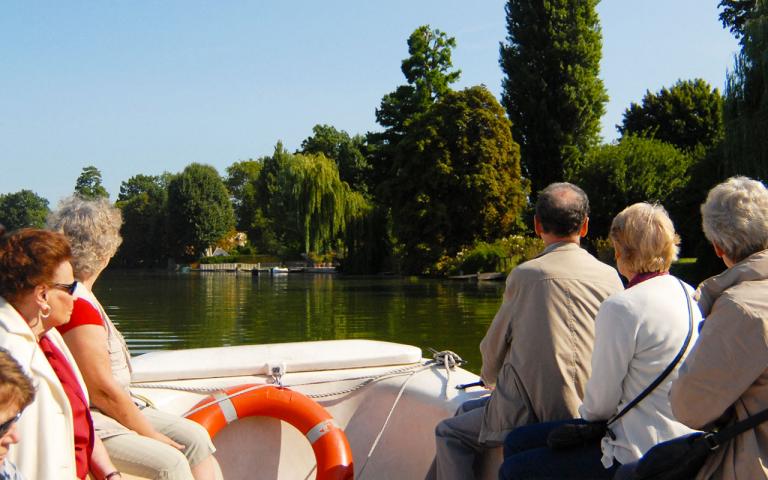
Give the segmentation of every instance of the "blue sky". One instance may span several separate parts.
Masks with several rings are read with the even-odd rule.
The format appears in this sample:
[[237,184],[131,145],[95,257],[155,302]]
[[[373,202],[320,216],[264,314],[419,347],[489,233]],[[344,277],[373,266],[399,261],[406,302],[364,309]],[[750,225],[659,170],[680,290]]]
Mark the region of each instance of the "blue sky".
[[[310,134],[313,124],[326,123],[354,134],[378,129],[373,112],[383,96],[404,82],[399,63],[407,56],[406,38],[418,26],[426,23],[455,37],[454,66],[463,70],[457,88],[483,83],[499,98],[502,74],[498,64],[498,45],[505,37],[504,0],[392,0],[377,2],[347,1],[206,1],[182,0],[90,1],[12,0],[0,6],[0,194],[27,188],[49,199],[52,205],[71,192],[82,167],[95,164],[102,172],[105,186],[115,200],[121,182],[136,174],[176,173],[193,161],[214,165],[222,175],[233,162],[269,154],[279,139],[292,151]],[[727,69],[732,65],[738,42],[718,23],[717,0],[605,0],[598,6],[603,32],[603,56],[601,74],[610,97],[602,133],[607,142],[616,137],[615,125],[631,101],[640,101],[646,90],[654,91],[682,79],[701,77],[722,90]]]

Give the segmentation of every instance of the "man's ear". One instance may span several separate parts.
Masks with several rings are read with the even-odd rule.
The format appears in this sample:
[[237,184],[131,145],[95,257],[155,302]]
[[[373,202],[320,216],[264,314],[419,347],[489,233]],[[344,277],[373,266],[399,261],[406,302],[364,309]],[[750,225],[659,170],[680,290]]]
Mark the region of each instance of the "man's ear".
[[579,236],[583,238],[584,236],[585,238],[587,234],[589,229],[588,225],[589,223],[589,217],[586,217],[583,223],[579,232]]
[[712,245],[714,249],[716,256],[722,259],[725,255],[725,254],[724,250],[716,243],[712,241]]
[[534,215],[534,228],[535,234],[540,238],[543,232],[543,228],[539,220],[538,216]]

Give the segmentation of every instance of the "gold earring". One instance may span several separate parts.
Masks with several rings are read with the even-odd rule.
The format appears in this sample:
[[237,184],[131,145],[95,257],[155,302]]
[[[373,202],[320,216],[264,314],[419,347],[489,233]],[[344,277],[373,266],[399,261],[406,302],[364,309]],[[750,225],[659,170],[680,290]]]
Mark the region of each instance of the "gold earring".
[[49,317],[52,311],[52,307],[48,304],[46,303],[42,305],[40,315],[43,319],[45,319]]

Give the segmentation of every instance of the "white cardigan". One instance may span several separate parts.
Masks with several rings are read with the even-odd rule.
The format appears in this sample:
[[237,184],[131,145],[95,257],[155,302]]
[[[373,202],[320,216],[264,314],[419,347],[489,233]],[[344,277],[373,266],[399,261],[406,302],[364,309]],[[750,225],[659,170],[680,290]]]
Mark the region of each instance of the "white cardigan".
[[[7,349],[31,378],[36,388],[35,401],[26,408],[18,423],[20,442],[9,449],[8,458],[13,462],[26,478],[44,480],[77,479],[76,473],[72,411],[68,398],[59,380],[39,346],[35,335],[20,314],[4,299],[0,296],[0,347]],[[75,362],[59,333],[53,329],[45,334],[66,357],[73,369],[87,398],[87,392]]]
[[[674,358],[681,348],[688,332],[689,314],[683,291],[677,279],[669,274],[651,278],[606,299],[600,307],[596,319],[595,344],[591,362],[592,370],[579,413],[585,420],[606,420],[617,413],[652,383]],[[646,451],[656,444],[694,431],[676,421],[671,411],[668,395],[672,381],[677,377],[681,360],[676,369],[651,393],[610,427],[617,439],[613,440],[608,436],[602,439],[603,465],[609,469],[614,459],[623,464],[638,460]],[[686,354],[691,351],[697,337],[701,314],[692,297],[693,331]],[[694,289],[685,284],[687,294],[691,297]]]

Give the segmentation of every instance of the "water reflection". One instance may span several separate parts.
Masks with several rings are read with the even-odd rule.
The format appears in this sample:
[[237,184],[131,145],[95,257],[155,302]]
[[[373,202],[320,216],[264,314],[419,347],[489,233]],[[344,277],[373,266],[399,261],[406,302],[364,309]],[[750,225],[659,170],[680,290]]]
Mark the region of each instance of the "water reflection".
[[275,277],[216,272],[181,274],[158,272],[106,271],[97,283],[95,290],[109,314],[125,335],[132,352],[138,354],[153,350],[312,340],[363,338],[383,340],[417,345],[426,352],[426,347],[454,350],[472,363],[467,367],[476,372],[480,365],[478,345],[501,301],[503,283],[468,283],[410,278],[364,277],[292,274]]

